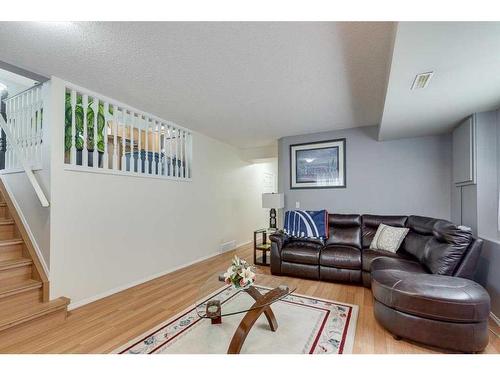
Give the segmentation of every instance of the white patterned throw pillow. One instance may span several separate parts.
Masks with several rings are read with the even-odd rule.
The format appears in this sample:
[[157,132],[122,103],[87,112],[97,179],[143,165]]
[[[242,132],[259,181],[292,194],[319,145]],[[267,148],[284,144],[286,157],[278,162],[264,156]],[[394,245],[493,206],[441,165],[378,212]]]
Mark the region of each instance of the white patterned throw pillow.
[[389,251],[395,253],[399,248],[402,242],[408,233],[409,232],[409,228],[392,227],[384,224],[380,224],[374,237],[370,245],[370,249],[377,250],[384,250]]

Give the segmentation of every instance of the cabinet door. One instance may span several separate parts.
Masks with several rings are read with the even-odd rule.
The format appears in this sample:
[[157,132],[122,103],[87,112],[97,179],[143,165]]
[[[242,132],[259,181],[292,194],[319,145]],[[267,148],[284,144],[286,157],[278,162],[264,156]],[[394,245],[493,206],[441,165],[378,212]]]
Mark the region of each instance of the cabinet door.
[[475,116],[473,115],[468,118],[459,125],[453,132],[453,180],[456,185],[459,186],[467,185],[476,183],[476,166],[475,168],[476,158],[475,154],[476,148],[475,125]]

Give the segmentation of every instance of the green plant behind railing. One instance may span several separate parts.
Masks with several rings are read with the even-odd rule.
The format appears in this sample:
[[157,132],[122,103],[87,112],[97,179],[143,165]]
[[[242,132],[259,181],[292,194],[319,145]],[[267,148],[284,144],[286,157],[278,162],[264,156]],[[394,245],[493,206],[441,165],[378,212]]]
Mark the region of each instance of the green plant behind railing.
[[[82,96],[77,94],[77,98],[75,110],[75,144],[77,150],[82,150],[84,142],[83,113],[84,115],[83,107]],[[72,144],[72,117],[71,96],[70,92],[66,93],[65,106],[65,150],[69,151]],[[103,103],[99,101],[97,121],[97,147],[99,152],[104,152],[104,140],[107,135],[107,128],[104,132],[105,125],[104,108]],[[94,119],[93,98],[89,97],[87,109],[87,148],[90,152],[94,150]],[[109,114],[113,115],[113,108],[109,106]]]

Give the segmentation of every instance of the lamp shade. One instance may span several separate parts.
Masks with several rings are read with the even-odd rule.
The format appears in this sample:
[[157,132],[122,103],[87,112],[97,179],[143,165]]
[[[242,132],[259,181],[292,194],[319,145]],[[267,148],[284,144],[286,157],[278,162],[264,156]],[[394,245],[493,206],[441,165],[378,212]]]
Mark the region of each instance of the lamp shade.
[[275,209],[284,207],[284,194],[280,193],[263,193],[262,196],[262,208],[275,208]]

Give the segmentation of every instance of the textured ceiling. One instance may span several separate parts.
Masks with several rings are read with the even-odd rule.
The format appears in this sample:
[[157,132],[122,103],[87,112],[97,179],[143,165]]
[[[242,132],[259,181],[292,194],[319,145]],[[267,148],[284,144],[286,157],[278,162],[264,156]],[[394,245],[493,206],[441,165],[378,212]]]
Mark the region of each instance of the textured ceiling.
[[55,75],[128,104],[239,147],[252,147],[268,145],[283,136],[345,128],[379,124],[383,109],[394,29],[393,23],[307,23],[303,22],[269,23],[57,23],[13,23],[0,22],[0,60],[46,76]]
[[[378,137],[383,140],[448,132],[461,120],[473,113],[500,108],[500,22],[405,22],[398,25],[383,116]],[[409,90],[416,74],[434,70],[434,74],[427,88],[420,90]]]

